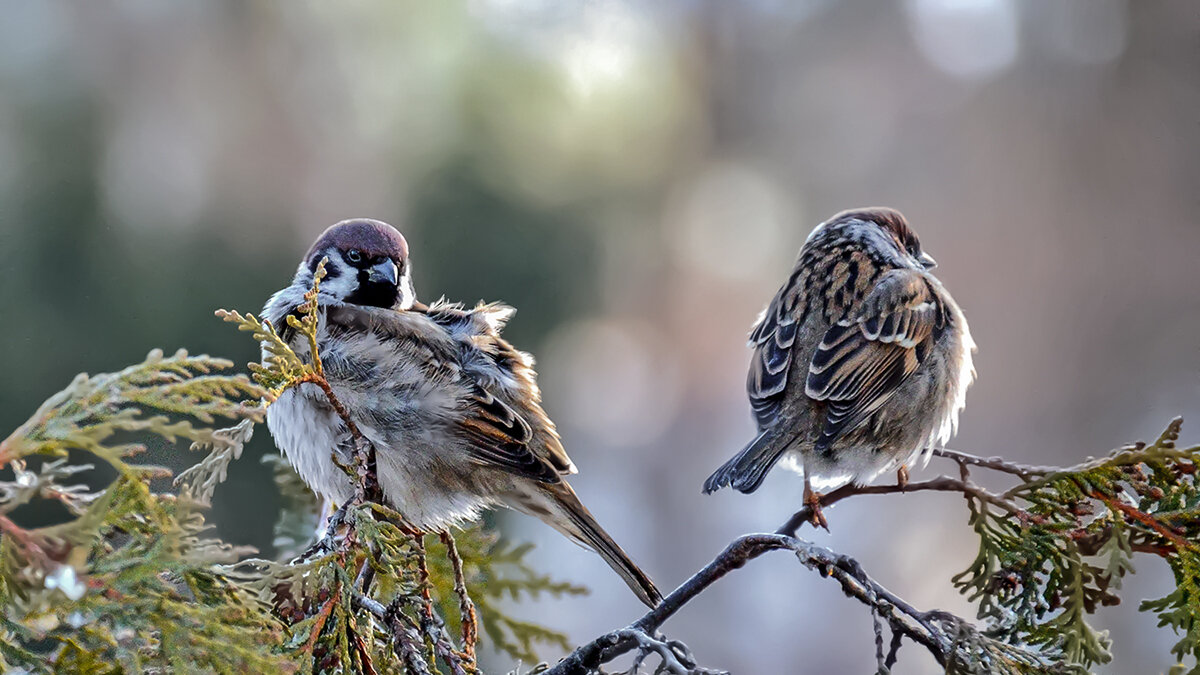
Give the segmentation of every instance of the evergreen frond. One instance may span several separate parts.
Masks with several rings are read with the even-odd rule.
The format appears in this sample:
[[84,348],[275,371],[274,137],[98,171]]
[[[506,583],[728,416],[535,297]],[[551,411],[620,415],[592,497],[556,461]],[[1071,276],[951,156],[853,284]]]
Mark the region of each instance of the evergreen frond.
[[221,429],[214,432],[209,440],[196,442],[191,445],[191,451],[209,450],[209,454],[198,463],[181,472],[174,481],[175,485],[180,488],[182,494],[202,504],[209,505],[216,487],[226,479],[229,464],[240,457],[245,444],[252,439],[254,426],[253,420],[247,419],[232,427]]
[[261,414],[255,402],[267,393],[243,375],[214,375],[210,373],[231,368],[232,362],[203,355],[191,356],[183,349],[166,358],[160,350],[153,350],[144,362],[118,372],[91,376],[82,373],[65,389],[52,396],[22,425],[0,444],[0,465],[32,455],[62,456],[71,448],[84,450],[120,469],[126,467],[123,459],[142,450],[144,446],[134,443],[109,443],[112,437],[121,432],[156,435],[170,442],[183,438],[196,442],[212,442],[214,431],[209,427],[217,417],[237,420],[258,418]]
[[1200,610],[1197,539],[1200,535],[1200,495],[1195,476],[1200,447],[1176,448],[1182,421],[1176,419],[1153,444],[1138,443],[1115,451],[1112,455],[1027,479],[1001,496],[1018,508],[1015,515],[971,498],[971,524],[980,540],[979,552],[969,568],[954,578],[955,585],[971,600],[979,603],[979,616],[987,621],[990,635],[1008,644],[1030,645],[1057,662],[1084,668],[1111,661],[1111,639],[1091,626],[1091,617],[1100,607],[1117,604],[1122,578],[1134,572],[1133,555],[1139,551],[1163,557],[1176,575],[1177,588],[1168,597],[1143,603],[1141,609],[1158,614],[1160,626],[1169,626],[1184,636],[1173,650],[1177,657],[1200,658],[1200,624],[1195,620]]
[[263,363],[250,363],[249,367],[255,382],[265,389],[264,398],[274,401],[280,393],[294,382],[302,379],[313,372],[312,368],[301,360],[286,342],[277,333],[269,321],[257,319],[253,314],[242,315],[238,311],[216,310],[216,316],[227,322],[235,324],[240,331],[250,332],[255,340],[261,345],[263,352]]
[[[547,595],[554,597],[586,595],[590,591],[585,587],[554,579],[534,569],[525,558],[533,545],[510,545],[477,528],[471,528],[456,535],[468,585],[479,613],[480,621],[493,647],[513,658],[528,662],[537,662],[537,645],[548,645],[560,649],[569,649],[568,637],[563,633],[508,616],[500,606],[503,600],[517,601]],[[442,615],[449,617],[454,630],[461,630],[457,606],[454,602],[454,576],[443,546],[439,543],[431,545],[430,573],[438,598],[442,599]]]

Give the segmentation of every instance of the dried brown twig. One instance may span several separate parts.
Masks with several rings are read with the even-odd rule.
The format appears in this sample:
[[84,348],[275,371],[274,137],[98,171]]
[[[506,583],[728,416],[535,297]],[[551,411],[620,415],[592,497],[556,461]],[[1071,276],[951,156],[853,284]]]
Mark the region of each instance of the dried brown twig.
[[[826,507],[850,497],[861,495],[876,495],[919,492],[925,491],[957,492],[998,507],[1014,515],[1020,512],[1019,508],[1012,502],[972,484],[969,480],[941,476],[930,480],[903,484],[873,485],[858,485],[850,483],[818,497],[818,502],[822,507]],[[790,517],[787,522],[776,531],[778,534],[795,535],[805,522],[811,522],[812,510],[811,506],[805,506]]]

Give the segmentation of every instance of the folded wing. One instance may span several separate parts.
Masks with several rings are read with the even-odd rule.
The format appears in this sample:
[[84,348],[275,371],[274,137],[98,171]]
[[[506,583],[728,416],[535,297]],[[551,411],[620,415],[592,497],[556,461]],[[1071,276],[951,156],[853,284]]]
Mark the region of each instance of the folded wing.
[[919,271],[908,269],[896,269],[884,274],[860,304],[828,330],[810,362],[805,391],[810,398],[828,403],[822,434],[815,445],[820,452],[829,448],[835,440],[858,427],[890,398],[923,361],[945,319],[942,306],[936,294]]
[[[326,316],[332,330],[361,330],[372,333],[400,359],[415,360],[427,378],[446,391],[456,393],[457,412],[448,423],[469,450],[474,461],[545,483],[559,483],[561,475],[575,471],[550,421],[540,407],[530,359],[501,338],[497,330],[512,310],[485,306],[472,311],[445,305],[428,310],[403,312],[351,306],[330,307]],[[505,312],[504,317],[472,316],[472,312]]]

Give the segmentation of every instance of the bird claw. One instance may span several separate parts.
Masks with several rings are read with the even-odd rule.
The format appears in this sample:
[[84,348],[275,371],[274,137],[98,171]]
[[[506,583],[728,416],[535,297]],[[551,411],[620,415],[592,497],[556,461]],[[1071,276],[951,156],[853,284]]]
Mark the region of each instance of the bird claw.
[[822,502],[823,494],[812,490],[806,480],[804,498],[804,503],[811,513],[809,521],[814,527],[820,527],[829,532],[828,522],[824,515],[822,507]]

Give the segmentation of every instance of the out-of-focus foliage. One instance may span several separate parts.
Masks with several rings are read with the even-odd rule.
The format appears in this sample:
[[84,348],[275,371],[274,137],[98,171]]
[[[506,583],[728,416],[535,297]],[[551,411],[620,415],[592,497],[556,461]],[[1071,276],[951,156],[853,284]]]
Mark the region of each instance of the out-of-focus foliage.
[[1153,444],[1140,443],[1119,449],[1110,456],[1066,469],[1021,469],[1022,483],[991,500],[969,497],[972,524],[981,541],[978,555],[969,568],[953,580],[960,590],[979,605],[979,616],[988,621],[990,635],[1012,644],[1027,644],[1058,661],[1085,669],[1111,660],[1112,642],[1107,634],[1093,628],[1089,619],[1100,607],[1119,604],[1122,579],[1133,572],[1134,553],[1146,553],[1165,559],[1175,576],[1176,588],[1164,598],[1143,602],[1140,609],[1158,614],[1160,627],[1169,627],[1182,637],[1172,650],[1177,659],[1191,659],[1191,674],[1200,673],[1200,546],[1200,488],[1195,480],[1200,447],[1176,448],[1182,421],[1176,418]]
[[[532,548],[531,544],[513,545],[500,541],[493,535],[456,537],[464,565],[468,587],[477,591],[472,596],[478,609],[480,623],[494,648],[526,663],[538,663],[537,646],[541,644],[552,645],[565,652],[572,647],[563,633],[534,623],[513,618],[503,611],[500,600],[520,600],[542,596],[581,595],[589,593],[587,589],[579,585],[557,580],[531,567],[525,558]],[[430,546],[430,572],[435,584],[436,596],[445,599],[454,598],[453,573],[442,542]],[[461,630],[457,608],[444,606],[444,615],[450,618],[453,630]]]

